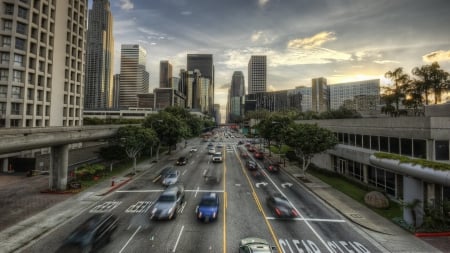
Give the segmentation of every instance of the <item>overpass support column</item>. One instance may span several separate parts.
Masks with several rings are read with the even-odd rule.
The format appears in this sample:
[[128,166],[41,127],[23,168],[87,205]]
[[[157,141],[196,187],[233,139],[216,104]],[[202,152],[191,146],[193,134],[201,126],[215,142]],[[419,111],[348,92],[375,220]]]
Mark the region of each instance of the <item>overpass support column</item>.
[[49,186],[50,190],[62,191],[66,190],[67,186],[68,164],[69,145],[67,143],[66,145],[54,146],[51,147],[50,162],[50,169]]

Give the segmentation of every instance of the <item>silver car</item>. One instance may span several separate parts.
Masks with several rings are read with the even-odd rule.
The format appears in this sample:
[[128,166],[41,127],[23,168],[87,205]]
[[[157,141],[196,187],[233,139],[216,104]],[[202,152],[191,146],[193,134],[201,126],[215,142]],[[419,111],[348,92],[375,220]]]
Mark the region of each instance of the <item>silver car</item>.
[[176,184],[168,187],[165,191],[161,193],[161,194],[155,203],[152,210],[150,214],[150,219],[155,220],[159,220],[166,219],[170,220],[175,218],[179,209],[181,208],[184,201],[184,186],[180,184]]
[[162,181],[162,184],[165,186],[169,186],[177,183],[179,179],[180,173],[180,171],[178,170],[175,170],[168,172],[165,176]]

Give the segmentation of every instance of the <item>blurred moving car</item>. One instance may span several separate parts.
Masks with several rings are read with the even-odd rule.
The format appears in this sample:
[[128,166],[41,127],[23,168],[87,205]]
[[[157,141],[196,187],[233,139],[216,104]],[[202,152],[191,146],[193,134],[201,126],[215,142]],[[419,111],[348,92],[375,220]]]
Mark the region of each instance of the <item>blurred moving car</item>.
[[178,170],[170,170],[163,179],[162,184],[166,186],[172,185],[177,183],[179,179],[180,173],[180,171]]
[[184,157],[179,157],[176,163],[176,165],[182,166],[180,165],[186,165],[188,161],[188,158]]
[[208,150],[208,154],[212,154],[211,155],[215,154],[216,150],[215,152],[215,148],[209,148]]
[[212,157],[212,162],[223,162],[223,156],[222,152],[215,152]]
[[267,240],[259,238],[253,237],[248,237],[250,238],[245,238],[239,241],[239,252],[242,253],[272,253],[275,248],[274,246],[270,246]]
[[265,159],[264,162],[264,167],[267,171],[272,172],[279,172],[281,168],[281,167],[280,163],[269,159]]
[[198,151],[197,147],[191,147],[190,152],[192,153],[193,152],[197,152]]
[[56,252],[60,253],[77,252],[81,252],[85,253],[91,252],[95,252],[102,246],[108,243],[111,239],[112,234],[116,230],[118,225],[118,221],[117,217],[111,214],[95,214],[75,229],[68,237],[64,242],[64,243]]
[[257,170],[258,166],[257,166],[256,162],[255,162],[251,160],[247,160],[246,165],[247,169],[250,170]]
[[280,218],[294,218],[298,216],[298,214],[296,210],[295,209],[283,195],[279,193],[273,193],[266,199],[267,203],[267,204],[269,208],[273,214]]
[[254,153],[254,157],[257,159],[262,160],[264,159],[264,152],[260,151],[259,151],[255,149]]
[[202,220],[200,221],[208,222],[211,220],[216,220],[219,210],[219,198],[217,193],[204,193],[202,197],[199,204],[197,205],[196,210],[197,219]]
[[170,220],[176,218],[177,212],[181,207],[184,201],[185,195],[184,191],[184,187],[182,184],[170,185],[166,190],[162,192],[156,201],[150,214],[150,219],[155,220],[167,219]]

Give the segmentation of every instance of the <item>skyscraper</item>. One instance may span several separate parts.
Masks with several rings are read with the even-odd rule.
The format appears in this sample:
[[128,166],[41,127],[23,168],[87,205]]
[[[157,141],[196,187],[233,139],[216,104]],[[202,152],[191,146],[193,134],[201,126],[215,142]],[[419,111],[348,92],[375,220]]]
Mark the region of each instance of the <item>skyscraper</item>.
[[109,108],[113,106],[113,58],[114,52],[113,23],[113,19],[111,13],[109,0],[94,0],[92,8],[89,12],[86,53],[86,65],[85,98],[85,108],[90,109]]
[[319,113],[328,111],[330,108],[330,98],[329,91],[326,78],[320,77],[321,78],[316,78],[312,79],[312,90],[311,94],[312,98],[311,97],[312,105],[312,111],[317,112]]
[[[198,70],[203,78],[207,78],[211,81],[209,83],[208,96],[208,111],[211,115],[213,111],[214,99],[214,75],[213,54],[187,54],[187,71],[193,71]],[[196,91],[198,87],[194,87],[193,101],[199,101],[198,93],[194,91]],[[201,105],[196,105],[195,109],[200,109]],[[186,94],[187,98],[190,95]]]
[[162,88],[176,88],[171,86],[172,70],[172,65],[168,62],[170,61],[160,61],[160,76],[159,87]]
[[243,104],[245,93],[245,80],[242,71],[235,71],[232,77],[230,90],[229,94],[229,98],[227,110],[229,114],[227,119],[231,122],[234,122],[242,116],[243,116]]
[[0,127],[6,128],[19,127],[78,126],[82,125],[83,105],[85,50],[86,39],[85,37],[88,0],[70,1],[39,0],[41,1],[2,1],[2,9],[0,16],[2,24],[0,40]]
[[144,93],[148,93],[148,74],[145,70],[145,64],[147,52],[140,45],[134,44],[125,44],[121,45],[120,82],[120,93],[119,91],[120,96],[119,103],[121,108],[130,107],[138,107],[137,98],[137,94]]
[[248,64],[248,94],[253,94],[259,92],[266,92],[267,80],[267,60],[266,56],[262,55],[259,55],[255,56],[251,56],[251,58]]

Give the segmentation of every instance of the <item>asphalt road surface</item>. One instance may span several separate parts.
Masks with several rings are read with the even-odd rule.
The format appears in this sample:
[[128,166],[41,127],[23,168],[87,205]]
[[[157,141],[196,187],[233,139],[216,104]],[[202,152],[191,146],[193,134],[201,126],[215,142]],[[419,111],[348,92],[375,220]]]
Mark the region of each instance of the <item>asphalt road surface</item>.
[[[157,170],[172,165],[181,172],[180,180],[185,186],[186,200],[174,220],[164,221],[151,221],[149,217],[152,206],[159,195],[164,189],[160,180],[154,180],[152,173],[143,173],[125,186],[103,198],[76,217],[56,228],[29,247],[23,252],[55,252],[62,244],[65,238],[80,224],[95,213],[111,212],[119,218],[119,227],[108,244],[101,248],[98,252],[224,252],[238,252],[238,241],[245,237],[254,236],[266,239],[281,252],[289,253],[300,252],[379,252],[384,250],[381,246],[335,211],[330,208],[287,174],[283,173],[273,174],[260,168],[258,175],[246,169],[245,162],[236,151],[237,139],[226,138],[222,140],[224,156],[224,163],[211,163],[211,156],[207,154],[207,143],[199,142],[197,152],[189,155],[189,146],[175,154],[166,164],[157,164]],[[215,192],[219,194],[221,206],[217,220],[207,223],[200,222],[196,219],[195,210],[203,192]],[[277,219],[267,207],[266,199],[270,194],[278,192],[284,195],[300,215],[294,219]],[[177,158],[183,155],[190,157],[187,165],[181,166],[173,165]]]

